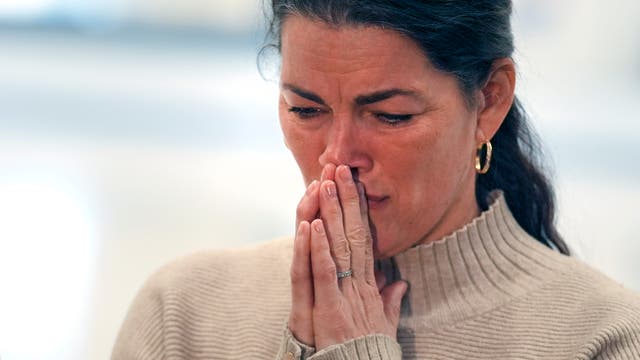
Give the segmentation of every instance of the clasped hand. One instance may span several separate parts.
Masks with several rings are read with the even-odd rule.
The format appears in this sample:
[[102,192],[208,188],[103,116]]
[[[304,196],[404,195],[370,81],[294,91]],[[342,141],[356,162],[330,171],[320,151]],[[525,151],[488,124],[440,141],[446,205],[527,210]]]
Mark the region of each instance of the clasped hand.
[[[297,209],[297,226],[291,270],[292,307],[289,320],[289,329],[298,340],[319,350],[323,348],[369,334],[384,334],[396,340],[401,300],[407,288],[406,282],[400,281],[387,285],[383,275],[374,272],[374,263],[372,242],[365,191],[362,184],[354,182],[349,167],[343,165],[337,166],[330,164],[323,169],[321,179],[310,184]],[[352,269],[352,275],[338,280],[337,273]],[[318,212],[321,219],[316,219]]]

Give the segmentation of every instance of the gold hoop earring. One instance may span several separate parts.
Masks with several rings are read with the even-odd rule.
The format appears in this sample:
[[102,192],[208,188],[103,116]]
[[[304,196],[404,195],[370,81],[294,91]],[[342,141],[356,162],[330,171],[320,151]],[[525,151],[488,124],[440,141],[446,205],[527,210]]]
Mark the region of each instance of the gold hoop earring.
[[[490,141],[480,144],[477,149],[477,153],[475,159],[475,168],[478,174],[486,174],[490,168],[490,164],[492,153],[492,145]],[[481,160],[482,148],[486,145],[486,154],[484,164],[482,167]]]

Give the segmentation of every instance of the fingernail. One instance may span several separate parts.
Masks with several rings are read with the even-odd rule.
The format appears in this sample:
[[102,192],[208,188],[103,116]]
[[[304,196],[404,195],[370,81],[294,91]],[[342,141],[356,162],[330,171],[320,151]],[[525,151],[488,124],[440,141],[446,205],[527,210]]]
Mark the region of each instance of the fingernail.
[[350,169],[347,166],[341,165],[338,170],[339,172],[340,179],[344,182],[348,182],[352,180],[352,177]]
[[410,283],[406,280],[402,279],[402,282],[406,283],[405,284],[405,294],[409,291],[410,287]]
[[335,183],[333,182],[328,182],[325,187],[325,190],[329,198],[335,198],[336,196],[336,190]]
[[317,180],[313,180],[309,185],[307,188],[306,193],[307,194],[311,193],[315,188],[316,187],[318,182]]
[[324,231],[323,225],[322,221],[314,221],[313,224],[314,230],[319,233],[322,234]]
[[321,173],[321,181],[328,180],[328,175],[329,169],[331,165],[332,164],[328,164],[324,166]]
[[297,233],[300,235],[304,234],[305,229],[307,225],[307,222],[305,221],[301,221],[298,226]]

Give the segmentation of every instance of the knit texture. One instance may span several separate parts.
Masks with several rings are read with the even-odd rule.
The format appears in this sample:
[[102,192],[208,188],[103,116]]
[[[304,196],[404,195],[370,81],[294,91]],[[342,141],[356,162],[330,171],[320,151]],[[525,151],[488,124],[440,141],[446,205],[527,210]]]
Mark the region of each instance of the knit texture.
[[204,252],[182,258],[160,269],[143,286],[130,308],[113,350],[112,360],[140,359],[423,359],[640,359],[640,297],[576,259],[559,254],[542,245],[520,228],[510,212],[502,195],[497,193],[491,206],[470,224],[441,240],[412,248],[377,265],[391,279],[406,279],[411,287],[403,300],[397,342],[383,335],[371,335],[318,351],[297,342],[286,328],[290,302],[289,268],[292,251],[292,239],[283,239],[244,249]]

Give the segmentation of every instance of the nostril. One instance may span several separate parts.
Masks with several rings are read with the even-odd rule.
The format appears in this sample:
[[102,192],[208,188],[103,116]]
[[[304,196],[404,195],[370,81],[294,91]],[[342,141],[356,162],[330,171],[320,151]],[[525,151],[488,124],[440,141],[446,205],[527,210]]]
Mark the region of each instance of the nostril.
[[356,184],[358,181],[358,168],[352,167],[350,167],[351,174],[354,181]]

